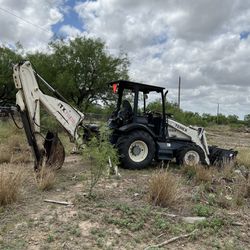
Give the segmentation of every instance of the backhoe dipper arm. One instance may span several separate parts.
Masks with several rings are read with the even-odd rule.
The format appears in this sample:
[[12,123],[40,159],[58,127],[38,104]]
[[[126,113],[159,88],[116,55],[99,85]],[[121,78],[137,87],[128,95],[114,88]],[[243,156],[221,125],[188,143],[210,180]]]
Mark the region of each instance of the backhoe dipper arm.
[[[81,125],[84,118],[84,115],[79,111],[74,108],[55,90],[40,76],[34,71],[29,61],[25,61],[24,63],[20,63],[14,66],[13,71],[13,75],[15,86],[18,91],[16,95],[16,103],[21,115],[29,145],[32,146],[34,153],[36,159],[35,168],[38,168],[41,163],[43,156],[43,150],[39,149],[38,142],[36,137],[40,132],[40,104],[58,121],[67,132],[70,135],[71,139],[79,144],[81,139],[78,133],[78,129]],[[41,91],[37,82],[35,74],[43,81],[46,85],[59,99],[45,94]],[[50,152],[46,152],[48,158],[49,153]]]

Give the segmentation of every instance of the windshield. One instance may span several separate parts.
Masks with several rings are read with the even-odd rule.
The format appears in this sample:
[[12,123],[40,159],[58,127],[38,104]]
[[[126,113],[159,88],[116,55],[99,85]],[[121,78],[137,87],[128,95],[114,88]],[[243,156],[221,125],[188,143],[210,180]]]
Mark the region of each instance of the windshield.
[[139,92],[138,101],[138,115],[143,115],[144,113],[151,112],[162,112],[162,104],[161,93],[159,93],[155,91],[151,91],[150,93],[144,94],[143,92]]

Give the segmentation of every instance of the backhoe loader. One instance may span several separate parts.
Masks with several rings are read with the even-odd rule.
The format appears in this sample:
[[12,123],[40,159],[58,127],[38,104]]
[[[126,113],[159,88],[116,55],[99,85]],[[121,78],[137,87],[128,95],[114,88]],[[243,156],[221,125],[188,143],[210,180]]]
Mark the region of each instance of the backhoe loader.
[[[114,94],[118,96],[116,109],[111,116],[108,122],[109,129],[112,129],[111,142],[118,150],[122,167],[133,169],[141,169],[147,167],[153,160],[158,161],[170,161],[175,160],[177,164],[186,165],[192,165],[203,164],[208,165],[231,161],[235,159],[238,151],[222,149],[214,146],[208,146],[206,136],[205,129],[198,127],[186,126],[170,118],[166,113],[166,92],[164,92],[164,88],[145,84],[121,80],[109,83],[113,90]],[[13,75],[15,86],[17,90],[16,99],[16,107],[20,114],[28,142],[32,149],[34,154],[35,160],[34,169],[38,170],[44,165],[59,168],[63,165],[65,155],[63,146],[56,133],[48,131],[45,137],[42,135],[40,130],[41,126],[40,121],[40,104],[47,110],[49,114],[55,118],[68,134],[71,140],[79,147],[83,142],[87,140],[91,132],[98,133],[98,129],[94,126],[84,124],[84,114],[75,108],[35,71],[29,61],[24,61],[14,66],[13,71]],[[159,95],[162,107],[161,112],[154,112],[147,109],[148,94]],[[53,95],[53,97],[43,93],[38,83],[38,79],[42,82]],[[44,137],[44,144],[39,143],[39,137]]]

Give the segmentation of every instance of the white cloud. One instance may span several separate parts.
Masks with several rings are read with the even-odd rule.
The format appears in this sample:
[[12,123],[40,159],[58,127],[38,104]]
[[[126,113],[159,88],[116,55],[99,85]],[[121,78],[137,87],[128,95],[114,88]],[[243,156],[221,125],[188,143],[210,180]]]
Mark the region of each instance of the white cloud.
[[84,23],[85,33],[92,37],[101,37],[112,51],[122,51],[127,52],[131,62],[130,75],[133,80],[164,86],[170,89],[169,98],[175,100],[178,75],[182,75],[182,108],[200,112],[216,112],[217,103],[221,102],[221,109],[226,114],[236,113],[242,117],[245,113],[250,113],[249,90],[250,73],[249,69],[250,61],[250,38],[240,39],[240,33],[245,32],[250,32],[250,1],[232,0],[190,0],[186,1],[178,0],[139,1],[129,0],[125,1],[113,0],[97,0],[77,4],[75,9]]
[[[32,50],[44,48],[53,36],[52,25],[61,23],[60,33],[70,38],[80,35],[102,38],[106,43],[109,51],[117,55],[122,51],[128,54],[131,63],[130,68],[130,76],[132,80],[163,86],[169,89],[168,99],[176,102],[176,92],[179,74],[182,78],[182,107],[187,110],[212,113],[216,111],[217,103],[221,103],[221,110],[227,114],[235,113],[243,117],[245,113],[250,113],[249,83],[250,75],[250,36],[247,37],[250,31],[250,0],[198,0],[136,0],[113,0],[77,1],[74,9],[82,20],[83,32],[69,23],[63,21],[65,15],[69,15],[72,10],[67,0],[47,0],[43,1],[31,0],[0,0],[0,44],[6,44],[11,47],[19,40],[27,50]],[[11,13],[32,23],[32,25],[6,12]],[[240,39],[243,33],[245,39]]]
[[0,43],[5,44],[12,45],[19,41],[26,49],[34,50],[41,47],[45,46],[54,35],[51,28],[52,25],[63,20],[63,15],[60,7],[64,1],[58,0],[48,0],[44,1],[28,0],[0,0],[0,22],[1,26],[0,37]]
[[70,25],[64,25],[60,28],[59,33],[60,33],[68,37],[72,37],[70,38],[75,37],[81,35],[81,31],[78,29]]

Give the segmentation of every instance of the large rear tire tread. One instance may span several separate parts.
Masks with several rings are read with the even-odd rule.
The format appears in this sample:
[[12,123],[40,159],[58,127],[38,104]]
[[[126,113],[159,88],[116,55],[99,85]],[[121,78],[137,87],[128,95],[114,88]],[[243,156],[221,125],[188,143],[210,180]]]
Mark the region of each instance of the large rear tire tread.
[[[118,138],[116,146],[118,149],[120,157],[120,162],[122,167],[129,169],[143,169],[149,166],[155,156],[155,143],[153,139],[147,132],[143,131],[136,130],[126,135],[124,135]],[[139,162],[136,162],[131,159],[129,155],[129,149],[131,144],[138,140],[142,141],[147,145],[148,149],[148,153],[146,157],[143,161]]]

